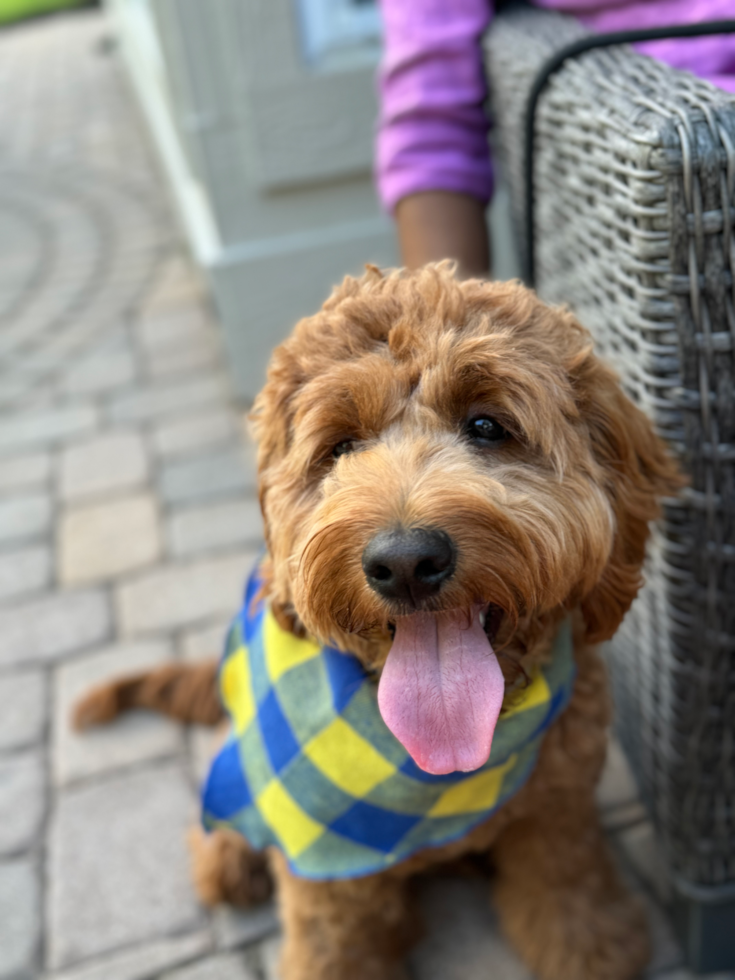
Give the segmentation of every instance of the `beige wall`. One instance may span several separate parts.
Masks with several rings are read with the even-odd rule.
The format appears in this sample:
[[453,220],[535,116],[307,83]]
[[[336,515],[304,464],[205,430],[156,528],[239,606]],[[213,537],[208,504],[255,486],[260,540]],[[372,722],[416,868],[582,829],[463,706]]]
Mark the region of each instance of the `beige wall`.
[[194,254],[207,271],[221,316],[238,393],[249,401],[261,386],[269,350],[288,332],[299,317],[314,311],[346,272],[358,273],[367,261],[393,266],[397,260],[392,224],[380,213],[371,179],[372,147],[375,118],[374,67],[357,58],[354,66],[323,72],[302,60],[292,0],[221,0],[205,4],[200,0],[108,0],[119,27],[130,72],[164,164]]

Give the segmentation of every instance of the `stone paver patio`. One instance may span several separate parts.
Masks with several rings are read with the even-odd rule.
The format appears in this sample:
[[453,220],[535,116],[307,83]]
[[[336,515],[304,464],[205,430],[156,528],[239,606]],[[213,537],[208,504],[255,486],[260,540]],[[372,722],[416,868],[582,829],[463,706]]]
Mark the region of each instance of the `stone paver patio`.
[[[109,676],[164,661],[216,654],[261,537],[251,453],[242,439],[242,408],[232,403],[216,320],[168,212],[166,196],[122,75],[109,24],[101,13],[77,13],[0,33],[0,980],[45,977],[61,980],[275,980],[278,936],[271,907],[244,914],[200,908],[190,887],[184,837],[197,815],[197,786],[209,752],[210,734],[139,713],[81,738],[68,729],[69,709],[81,691]],[[421,893],[429,929],[411,964],[416,980],[520,980],[528,976],[498,935],[483,880],[445,878],[427,882]],[[670,980],[691,978],[659,905],[664,887],[653,836],[619,753],[614,749],[600,796],[604,818],[625,870],[651,907],[656,952],[648,975]]]

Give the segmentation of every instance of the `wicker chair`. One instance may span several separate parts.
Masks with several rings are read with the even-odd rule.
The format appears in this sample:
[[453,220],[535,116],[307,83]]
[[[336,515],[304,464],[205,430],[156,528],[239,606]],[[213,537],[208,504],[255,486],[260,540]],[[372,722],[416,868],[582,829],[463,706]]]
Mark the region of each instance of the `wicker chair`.
[[[534,157],[536,286],[546,300],[568,303],[592,332],[602,355],[615,365],[627,389],[679,457],[692,482],[680,500],[669,502],[654,535],[645,588],[609,649],[619,734],[663,845],[675,892],[674,909],[692,966],[701,969],[735,968],[735,305],[735,99],[701,81],[635,53],[629,46],[596,50],[569,61],[551,78],[536,108]],[[537,10],[511,10],[498,17],[486,40],[488,73],[500,159],[511,187],[517,230],[523,243],[525,201],[523,137],[526,101],[538,71],[551,54],[586,32],[574,19]]]

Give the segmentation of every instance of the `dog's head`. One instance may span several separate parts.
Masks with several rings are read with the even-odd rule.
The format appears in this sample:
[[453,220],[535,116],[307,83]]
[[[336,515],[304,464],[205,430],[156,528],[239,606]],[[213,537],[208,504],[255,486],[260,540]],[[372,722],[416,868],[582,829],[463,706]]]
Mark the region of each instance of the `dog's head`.
[[269,592],[280,620],[359,656],[370,666],[383,667],[378,698],[385,721],[422,767],[434,772],[476,768],[486,760],[505,685],[492,644],[509,643],[517,632],[580,609],[590,642],[611,637],[638,591],[649,521],[657,515],[659,497],[676,488],[676,471],[644,415],[623,394],[613,373],[593,355],[589,335],[566,310],[549,308],[517,283],[457,282],[448,263],[412,273],[369,270],[361,280],[346,279],[317,315],[301,321],[273,356],[267,383],[252,414],[259,447],[260,492],[270,559]]

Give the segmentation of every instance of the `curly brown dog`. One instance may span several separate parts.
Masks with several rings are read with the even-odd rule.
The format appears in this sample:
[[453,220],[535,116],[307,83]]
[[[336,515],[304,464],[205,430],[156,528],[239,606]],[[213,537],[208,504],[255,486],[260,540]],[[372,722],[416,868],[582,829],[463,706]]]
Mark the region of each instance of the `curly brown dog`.
[[[417,934],[407,882],[415,873],[474,851],[490,854],[496,870],[494,897],[504,931],[532,971],[543,980],[624,980],[638,976],[650,955],[643,911],[619,881],[598,822],[593,794],[604,760],[610,712],[605,672],[595,646],[613,635],[639,589],[649,523],[658,513],[658,499],[677,490],[677,473],[645,416],[624,395],[613,373],[592,353],[590,337],[567,310],[549,308],[517,283],[458,282],[446,262],[414,273],[369,271],[359,280],[347,278],[316,315],[301,321],[290,338],[277,349],[251,418],[259,446],[259,483],[266,538],[265,594],[281,628],[349,651],[380,678],[380,707],[384,720],[422,769],[435,773],[478,768],[486,762],[497,716],[487,705],[524,687],[547,659],[560,623],[571,615],[576,676],[569,704],[544,737],[533,773],[505,805],[460,840],[422,851],[378,874],[322,882],[297,876],[278,849],[266,855],[278,892],[285,933],[282,969],[285,980],[378,980],[406,976],[399,961]],[[216,693],[216,664],[175,665],[95,691],[76,710],[79,727],[102,722],[128,707],[146,706],[188,721],[215,723],[224,715]],[[205,902],[261,900],[269,891],[266,859],[230,830],[194,836],[195,880]]]

